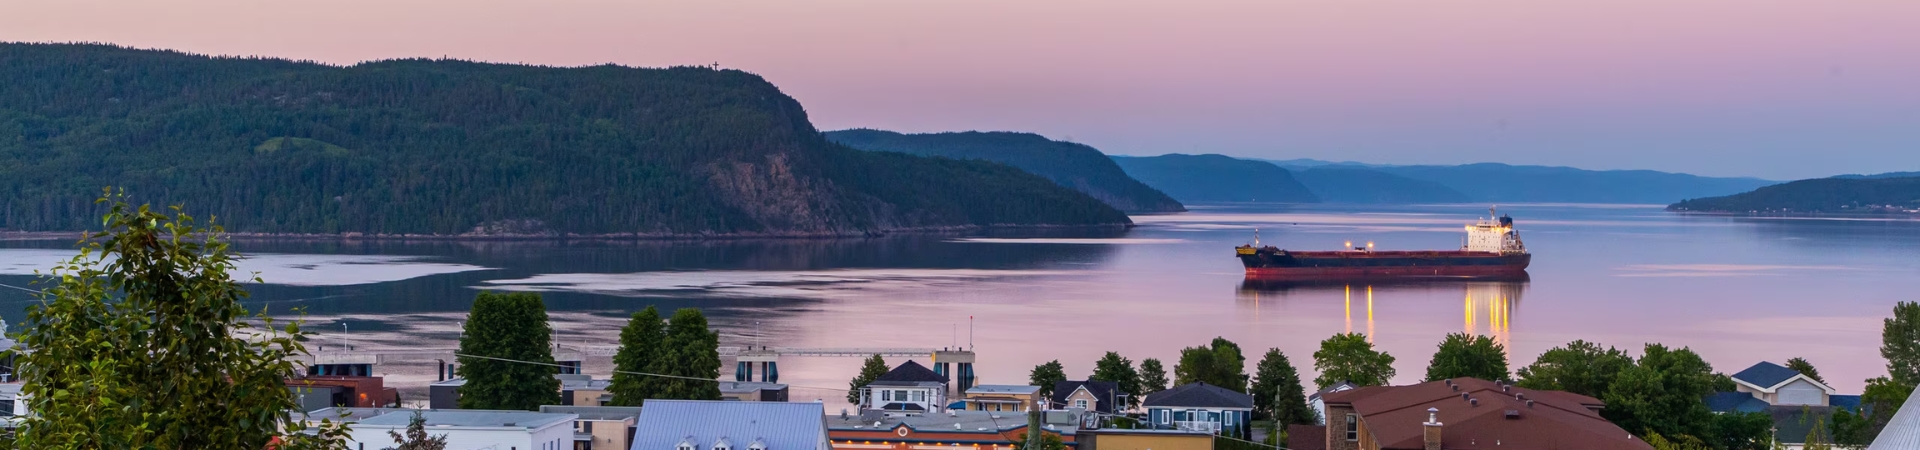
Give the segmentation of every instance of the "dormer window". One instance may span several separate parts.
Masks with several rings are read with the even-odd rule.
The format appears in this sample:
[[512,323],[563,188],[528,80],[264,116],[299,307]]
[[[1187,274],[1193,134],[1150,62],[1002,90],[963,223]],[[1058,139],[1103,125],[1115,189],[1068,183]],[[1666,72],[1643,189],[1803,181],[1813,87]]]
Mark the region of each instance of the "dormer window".
[[676,446],[676,450],[698,450],[697,444],[692,436],[687,436]]
[[768,446],[762,438],[757,438],[749,445],[748,450],[768,450]]
[[717,439],[710,450],[732,450],[732,447],[730,441],[724,437],[720,437],[722,438]]

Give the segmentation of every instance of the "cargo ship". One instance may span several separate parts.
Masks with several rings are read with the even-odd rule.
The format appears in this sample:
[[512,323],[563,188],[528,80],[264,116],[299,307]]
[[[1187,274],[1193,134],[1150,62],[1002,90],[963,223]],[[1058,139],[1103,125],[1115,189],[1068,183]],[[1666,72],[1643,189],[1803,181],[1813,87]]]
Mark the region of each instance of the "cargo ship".
[[1466,234],[1461,249],[1454,250],[1375,251],[1371,242],[1363,246],[1333,251],[1294,251],[1260,245],[1257,229],[1254,244],[1236,247],[1236,255],[1244,263],[1247,279],[1274,280],[1337,280],[1428,277],[1445,278],[1484,278],[1491,279],[1524,277],[1531,259],[1510,216],[1500,216],[1491,208],[1489,216],[1465,227]]

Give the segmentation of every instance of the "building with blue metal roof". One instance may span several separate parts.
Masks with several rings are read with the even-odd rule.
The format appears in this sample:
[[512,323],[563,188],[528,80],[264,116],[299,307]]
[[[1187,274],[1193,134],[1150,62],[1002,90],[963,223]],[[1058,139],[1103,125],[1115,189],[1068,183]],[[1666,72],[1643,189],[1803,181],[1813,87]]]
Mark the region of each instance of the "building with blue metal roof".
[[636,424],[631,450],[830,450],[823,404],[813,403],[667,400],[651,399],[645,402]]

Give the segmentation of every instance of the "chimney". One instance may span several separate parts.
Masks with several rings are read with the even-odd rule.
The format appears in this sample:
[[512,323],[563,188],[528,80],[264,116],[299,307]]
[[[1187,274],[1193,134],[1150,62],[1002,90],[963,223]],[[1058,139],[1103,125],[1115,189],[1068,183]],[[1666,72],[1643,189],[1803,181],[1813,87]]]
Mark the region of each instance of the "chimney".
[[1429,414],[1429,419],[1424,425],[1423,441],[1424,445],[1424,450],[1441,450],[1442,425],[1437,418],[1438,409],[1430,407],[1427,411]]

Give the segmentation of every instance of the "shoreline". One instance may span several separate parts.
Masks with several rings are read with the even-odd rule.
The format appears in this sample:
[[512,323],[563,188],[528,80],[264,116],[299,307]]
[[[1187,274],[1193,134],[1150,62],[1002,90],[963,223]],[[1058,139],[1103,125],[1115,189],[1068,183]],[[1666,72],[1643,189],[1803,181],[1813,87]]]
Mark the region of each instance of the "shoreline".
[[[247,240],[256,241],[276,240],[281,241],[568,241],[697,241],[720,240],[807,240],[858,239],[884,237],[891,235],[950,234],[998,230],[1127,230],[1138,225],[1130,223],[1081,225],[1025,224],[1004,224],[910,227],[871,231],[815,232],[667,233],[615,233],[593,234],[558,233],[422,234],[370,234],[357,232],[335,233],[284,233],[228,232],[220,234],[221,239],[233,241]],[[28,241],[33,240],[84,239],[89,231],[0,231],[0,241]]]

